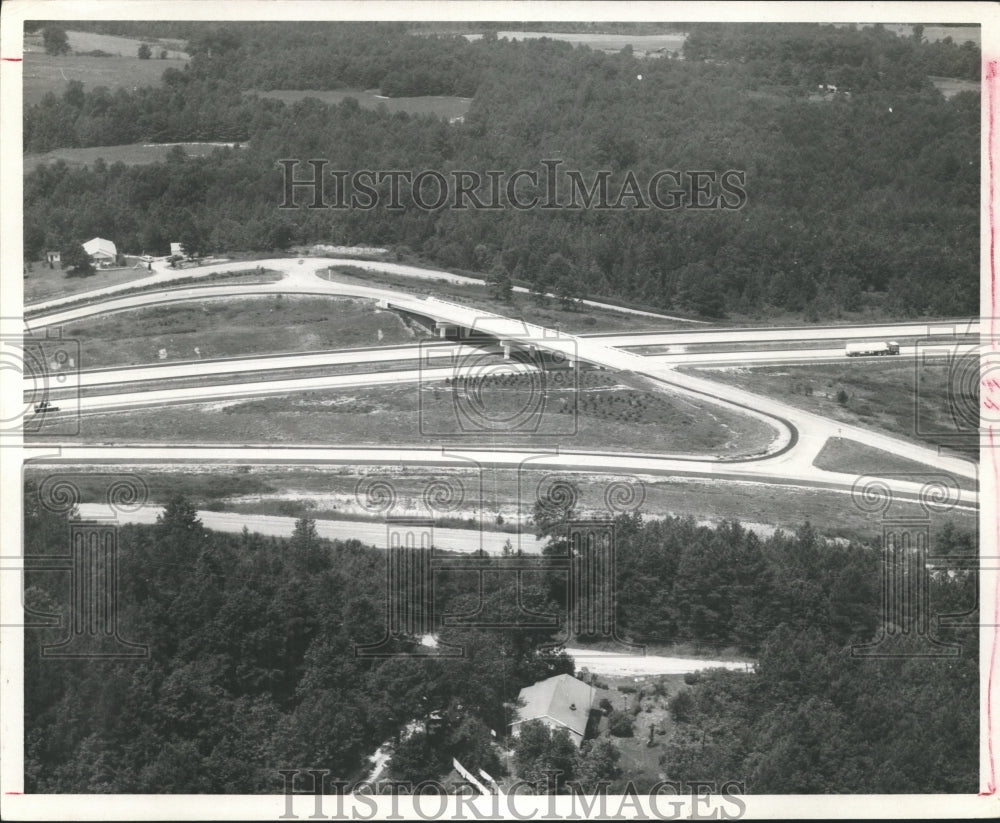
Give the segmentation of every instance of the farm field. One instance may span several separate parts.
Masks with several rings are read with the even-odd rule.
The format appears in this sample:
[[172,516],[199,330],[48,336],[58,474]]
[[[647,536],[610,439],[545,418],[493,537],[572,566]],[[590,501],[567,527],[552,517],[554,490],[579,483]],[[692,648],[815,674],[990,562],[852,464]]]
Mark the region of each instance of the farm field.
[[98,86],[104,86],[113,92],[119,88],[133,90],[141,86],[159,85],[164,71],[169,67],[176,68],[183,64],[179,61],[141,60],[136,57],[95,57],[75,55],[51,56],[41,53],[31,52],[24,55],[23,70],[24,106],[37,104],[49,91],[61,96],[70,80],[80,80],[86,92]]
[[103,159],[109,165],[119,161],[129,165],[144,165],[165,161],[171,148],[175,146],[181,146],[189,157],[208,157],[214,150],[234,144],[215,142],[183,142],[181,143],[144,143],[76,148],[62,148],[43,153],[24,154],[24,174],[30,173],[39,164],[50,164],[61,160],[72,168],[91,166],[99,159]]
[[[376,346],[415,342],[415,335],[395,313],[377,310],[370,301],[281,295],[225,299],[160,306],[124,312],[74,323],[64,330],[65,336],[80,340],[82,356],[87,368],[136,365],[194,359]],[[168,352],[166,358],[160,359],[160,350]]]
[[[687,35],[680,32],[642,35],[581,32],[509,31],[497,31],[497,37],[515,40],[524,40],[545,38],[585,46],[598,51],[617,52],[627,46],[632,46],[636,56],[654,56],[680,53]],[[481,39],[482,34],[468,34],[464,37],[470,40]]]
[[963,91],[971,91],[978,95],[981,90],[981,83],[977,81],[973,81],[954,78],[936,77],[929,77],[930,80],[946,99],[948,99]]
[[[98,86],[105,86],[112,92],[119,88],[131,90],[143,86],[159,85],[165,69],[183,67],[188,60],[177,41],[146,41],[153,53],[153,59],[142,60],[137,57],[137,50],[142,41],[136,39],[81,32],[66,31],[72,53],[58,56],[45,54],[40,33],[26,35],[24,40],[23,69],[24,106],[38,103],[49,91],[61,96],[70,80],[82,81],[87,92]],[[101,57],[82,54],[91,51],[103,51],[113,56]],[[167,59],[159,59],[160,50],[167,50]]]
[[382,105],[391,113],[400,112],[417,115],[432,114],[451,120],[464,117],[473,99],[469,98],[442,96],[427,96],[390,98],[379,95],[377,90],[284,90],[262,91],[253,90],[246,93],[279,100],[288,104],[307,98],[315,98],[327,104],[338,104],[348,98],[354,98],[363,108],[375,109]]
[[[188,60],[188,55],[183,49],[186,44],[179,40],[152,38],[136,38],[82,31],[67,30],[68,43],[73,52],[104,51],[115,57],[136,57],[138,48],[144,43],[150,46],[154,59],[160,59],[160,51],[166,51],[166,60]],[[34,47],[33,38],[37,43],[37,48],[41,48],[41,35],[37,34],[28,36],[24,39]]]

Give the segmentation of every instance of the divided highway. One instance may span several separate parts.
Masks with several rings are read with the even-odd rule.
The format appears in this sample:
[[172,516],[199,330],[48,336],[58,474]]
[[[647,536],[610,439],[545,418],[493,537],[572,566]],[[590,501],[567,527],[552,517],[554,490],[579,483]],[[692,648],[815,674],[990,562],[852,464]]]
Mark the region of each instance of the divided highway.
[[[29,318],[27,325],[35,330],[105,313],[180,301],[281,293],[357,297],[430,318],[443,330],[474,329],[511,351],[547,350],[575,361],[645,376],[672,393],[687,394],[765,421],[776,433],[767,452],[738,460],[676,456],[567,452],[541,459],[528,450],[478,450],[474,459],[489,465],[520,466],[528,459],[533,467],[581,471],[617,470],[657,475],[700,476],[851,491],[858,475],[821,471],[812,463],[830,436],[847,438],[970,480],[978,476],[975,462],[863,428],[839,423],[757,394],[677,371],[679,365],[729,365],[833,359],[838,350],[830,348],[719,352],[676,352],[646,356],[622,348],[726,343],[735,345],[782,341],[917,337],[934,332],[958,336],[978,333],[978,325],[963,322],[787,329],[710,329],[695,331],[582,336],[570,335],[435,298],[422,298],[385,289],[331,282],[316,275],[335,263],[354,265],[359,262],[309,258],[300,264],[290,260],[255,261],[253,266],[285,270],[285,278],[275,283],[182,287],[154,293],[114,296],[114,288],[99,291],[109,299],[79,304],[80,297],[50,302],[50,311]],[[79,385],[85,388],[108,387],[110,392],[80,399],[84,412],[185,402],[194,403],[266,394],[390,383],[455,375],[447,359],[468,349],[463,344],[443,341],[425,346],[431,365],[424,369],[280,379],[172,389],[134,390],[148,381],[351,364],[416,360],[421,347],[411,346],[260,356],[82,372]],[[450,464],[439,449],[403,448],[390,449],[309,447],[305,449],[183,446],[180,453],[172,447],[129,447],[130,457],[140,461],[150,459],[240,462],[294,462]],[[121,459],[121,448],[63,445],[59,462]],[[886,478],[885,485],[908,499],[919,499],[922,485]],[[978,494],[954,489],[960,506],[977,506]],[[917,350],[910,345],[898,357],[913,357]],[[957,337],[964,349],[973,345],[969,339]],[[441,368],[431,368],[440,357]]]

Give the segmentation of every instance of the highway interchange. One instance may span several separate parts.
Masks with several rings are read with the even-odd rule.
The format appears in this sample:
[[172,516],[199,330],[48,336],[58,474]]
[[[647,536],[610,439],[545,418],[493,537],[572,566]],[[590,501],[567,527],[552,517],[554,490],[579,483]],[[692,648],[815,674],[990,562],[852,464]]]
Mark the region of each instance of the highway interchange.
[[[486,343],[473,346],[460,340],[423,341],[419,344],[333,351],[286,353],[82,371],[62,383],[56,399],[79,393],[79,414],[297,392],[444,379],[456,374],[453,360],[473,352],[491,352],[492,369],[527,370],[532,365],[503,359],[503,351],[545,351],[600,368],[639,374],[671,393],[685,395],[758,419],[775,432],[771,444],[759,454],[730,457],[565,450],[541,455],[528,448],[465,448],[443,452],[440,445],[417,444],[378,448],[305,444],[300,446],[135,444],[124,448],[128,464],[170,463],[391,465],[524,467],[586,472],[618,471],[641,475],[693,477],[827,489],[842,493],[858,493],[859,474],[819,470],[812,463],[830,437],[841,437],[924,464],[932,481],[939,473],[974,481],[977,476],[976,462],[872,430],[835,421],[776,400],[679,370],[678,366],[731,366],[840,361],[844,351],[822,341],[853,339],[903,339],[927,336],[928,324],[916,323],[883,325],[734,330],[698,326],[686,331],[570,335],[431,297],[424,298],[386,288],[334,282],[318,275],[331,266],[346,265],[434,279],[460,276],[410,267],[333,258],[287,258],[173,271],[160,262],[154,274],[139,281],[156,289],[135,294],[119,294],[138,285],[132,282],[27,306],[26,327],[33,334],[99,315],[173,303],[276,294],[361,298],[427,319],[444,332],[484,334]],[[80,443],[71,438],[57,444],[46,442],[32,462],[38,465],[123,462],[123,446]],[[862,478],[861,485],[875,484],[904,499],[918,501],[942,492],[959,508],[976,509],[979,495],[948,480],[932,489],[911,478]],[[249,273],[260,267],[283,272],[280,280],[268,283],[177,284],[172,281],[244,269]],[[933,325],[948,350],[966,350],[975,344],[965,335],[978,334],[978,325],[957,321]],[[362,372],[317,375],[318,368],[363,367]],[[899,358],[923,357],[924,349],[904,344]],[[648,347],[667,348],[652,354],[638,354]],[[26,381],[26,397],[36,388]]]

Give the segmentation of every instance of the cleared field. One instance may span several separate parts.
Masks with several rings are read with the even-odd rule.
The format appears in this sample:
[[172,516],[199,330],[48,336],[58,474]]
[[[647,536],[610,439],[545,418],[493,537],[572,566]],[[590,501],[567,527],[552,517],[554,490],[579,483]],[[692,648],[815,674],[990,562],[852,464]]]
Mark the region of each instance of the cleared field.
[[144,268],[128,268],[105,270],[100,270],[89,276],[83,277],[68,276],[63,268],[50,269],[46,263],[34,262],[30,271],[23,276],[23,302],[29,304],[63,296],[86,292],[123,283],[134,282],[139,285],[153,274]]
[[379,310],[369,301],[276,295],[203,301],[146,308],[81,321],[64,328],[64,336],[79,340],[85,368],[138,365],[179,360],[192,360],[245,355],[390,345],[415,341],[417,335],[395,313]]
[[380,272],[369,271],[347,266],[338,266],[333,271],[319,275],[327,280],[357,285],[379,285],[414,294],[431,295],[539,325],[572,333],[609,331],[668,330],[672,328],[691,328],[688,324],[638,315],[631,315],[578,304],[565,307],[556,298],[549,298],[541,305],[534,297],[521,293],[514,293],[509,302],[492,299],[485,284],[470,284],[449,282],[443,279],[433,280],[422,280]]
[[[554,475],[548,472],[499,470],[467,471],[410,467],[323,467],[219,466],[207,465],[171,467],[102,467],[73,478],[80,491],[80,503],[102,503],[108,484],[100,473],[138,473],[148,488],[148,501],[161,504],[177,491],[187,496],[202,510],[239,512],[343,519],[389,515],[446,517],[452,527],[482,520],[491,530],[519,524],[530,533],[528,520],[538,488]],[[607,516],[605,493],[612,482],[642,485],[644,497],[640,510],[647,517],[692,515],[699,523],[714,524],[736,518],[766,538],[776,527],[791,532],[808,519],[823,535],[869,539],[882,534],[882,518],[855,508],[849,495],[796,487],[775,488],[762,485],[703,479],[663,479],[617,475],[555,473],[555,478],[572,481],[579,489],[576,511],[583,517]],[[461,502],[444,513],[433,511],[427,507],[425,492],[431,482],[443,480],[462,491]],[[364,507],[366,489],[375,480],[392,490],[392,506],[386,511],[374,512]],[[963,512],[933,516],[934,530],[951,521],[965,528],[975,528],[975,515]],[[29,468],[25,476],[41,483],[48,472]],[[688,654],[696,650],[672,647],[661,653]],[[913,503],[912,515],[923,515],[923,508]],[[909,504],[900,504],[900,512],[907,515]]]
[[[943,470],[914,461],[844,438],[830,438],[812,463],[818,468],[831,471],[894,477],[920,482],[922,478],[930,479],[941,474]],[[975,481],[959,476],[954,476],[954,480],[959,488],[976,491],[978,486]]]
[[930,79],[934,85],[942,94],[947,100],[963,91],[971,91],[978,95],[981,90],[981,83],[977,81],[972,81],[954,78],[930,77]]
[[[630,45],[637,56],[659,56],[669,53],[677,53],[681,51],[687,35],[679,32],[648,35],[615,34],[607,33],[524,31],[509,30],[496,32],[499,39],[524,40],[545,38],[585,46],[592,49],[608,52],[617,52]],[[464,36],[470,40],[482,39],[481,33]]]
[[844,363],[816,363],[808,365],[694,370],[698,375],[782,400],[800,408],[851,424],[888,432],[915,442],[961,448],[978,444],[978,432],[970,432],[964,417],[965,410],[979,407],[975,382],[969,388],[961,365],[945,360],[926,362],[889,362],[883,359],[852,360]]
[[759,452],[774,438],[770,427],[711,405],[649,390],[632,376],[580,371],[578,388],[568,371],[550,371],[540,386],[538,375],[494,376],[475,387],[433,381],[344,390],[300,391],[282,395],[86,415],[81,419],[81,439],[120,442],[283,443],[314,443],[371,445],[439,443],[443,437],[486,446],[525,442],[525,437],[544,437],[568,449],[620,450],[658,453],[738,455]]
[[[118,297],[164,288],[164,282],[153,280],[146,269],[133,267],[99,272],[87,277],[68,277],[59,269],[49,270],[58,273],[50,277],[47,283],[52,290],[40,297],[29,299],[27,277],[25,281],[25,313],[27,317],[35,313],[34,304],[49,297],[70,297],[80,293],[80,298],[60,304],[62,309],[91,301],[86,294],[101,287],[135,281],[135,286],[115,293]],[[170,281],[167,286],[172,287],[191,284],[204,285],[224,281],[228,284],[277,282],[283,275],[275,270],[263,269],[253,273],[235,272],[221,272],[201,277],[185,277]],[[112,280],[111,275],[121,275],[121,280]],[[108,281],[97,280],[104,275],[109,275]],[[42,264],[35,263],[33,268],[40,269]]]
[[473,99],[450,96],[427,96],[392,98],[381,96],[377,90],[282,90],[262,91],[254,90],[246,93],[279,100],[287,104],[308,98],[314,98],[329,104],[338,104],[349,98],[355,99],[361,107],[374,110],[383,105],[389,113],[404,112],[409,114],[422,115],[431,114],[451,120],[462,118],[467,112]]
[[[136,55],[139,41],[135,41],[135,48],[121,50],[122,56],[98,57],[75,54],[56,56],[46,54],[41,46],[28,42],[26,37],[26,50],[23,56],[23,90],[25,106],[38,103],[49,91],[61,96],[70,80],[82,81],[87,92],[98,86],[105,86],[112,92],[119,88],[133,90],[141,86],[159,85],[164,71],[168,68],[181,68],[187,61],[180,59],[157,59],[141,60]],[[158,55],[160,47],[150,42],[154,55]],[[71,48],[74,36],[80,33],[69,33]],[[117,40],[129,40],[126,38],[113,38]]]
[[90,32],[67,31],[69,45],[73,52],[84,52],[98,50],[107,52],[113,56],[130,57],[136,56],[138,48],[144,43],[152,48],[152,59],[159,59],[161,51],[167,51],[166,60],[187,60],[189,56],[183,49],[185,44],[178,40],[151,38],[141,39]]
[[[934,42],[950,38],[956,43],[960,44],[969,41],[979,44],[981,40],[981,25],[923,25],[922,37],[925,41]],[[904,38],[913,36],[913,24],[885,24],[884,28]]]
[[120,161],[126,165],[144,165],[165,161],[171,148],[180,145],[189,157],[207,157],[218,148],[233,144],[205,142],[189,142],[187,143],[166,143],[156,144],[144,143],[78,148],[62,148],[44,153],[24,154],[24,174],[30,173],[39,164],[47,165],[61,160],[73,168],[92,166],[99,158],[110,164]]

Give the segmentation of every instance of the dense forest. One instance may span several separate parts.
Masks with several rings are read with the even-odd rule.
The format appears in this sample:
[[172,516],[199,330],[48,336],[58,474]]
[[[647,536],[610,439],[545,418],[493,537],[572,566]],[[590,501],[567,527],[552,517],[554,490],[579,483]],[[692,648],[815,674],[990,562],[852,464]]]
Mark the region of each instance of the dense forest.
[[[456,755],[466,766],[503,774],[489,730],[503,733],[520,687],[574,668],[569,657],[538,653],[559,632],[517,627],[523,620],[512,574],[487,574],[480,601],[478,572],[438,570],[434,575],[436,620],[446,612],[478,615],[509,627],[489,630],[438,625],[439,640],[465,648],[464,657],[444,657],[404,635],[390,649],[412,655],[385,659],[358,657],[354,645],[378,642],[386,626],[385,554],[356,542],[317,539],[313,522],[302,518],[288,540],[204,530],[190,501],[176,496],[155,525],[121,527],[118,625],[122,638],[150,646],[145,660],[42,659],[39,646],[61,640],[62,629],[30,630],[25,645],[25,778],[30,792],[260,792],[281,790],[280,768],[324,768],[349,781],[365,776],[368,757],[386,740],[393,746],[392,777],[415,780],[441,776]],[[747,779],[749,792],[974,791],[976,774],[978,682],[974,631],[962,634],[963,658],[956,660],[859,660],[849,656],[849,644],[870,640],[879,628],[878,546],[827,542],[806,525],[795,535],[760,539],[733,522],[711,530],[684,519],[649,520],[631,514],[618,518],[618,615],[622,633],[641,642],[693,641],[710,648],[725,645],[760,654],[758,674],[711,674],[671,705],[679,729],[662,763],[670,779]],[[570,779],[623,779],[606,742],[596,741],[571,756],[565,741],[527,737],[518,748],[521,776],[540,774],[554,756]],[[28,556],[64,554],[68,516],[40,507],[34,484],[26,486],[25,547]],[[29,572],[24,603],[36,613],[59,613],[68,601],[68,575]],[[525,572],[520,603],[539,613],[565,613],[565,586],[554,585],[555,571]],[[975,603],[975,577],[934,575],[930,585],[933,611],[963,612]],[[946,528],[935,540],[936,553],[975,551],[970,536]],[[561,551],[558,520],[536,517],[536,528],[551,535],[549,552]],[[401,739],[402,730],[413,720],[425,722],[425,730]]]
[[[513,42],[489,36],[471,42],[459,36],[414,36],[401,25],[321,25],[249,24],[191,31],[176,23],[189,38],[190,65],[166,70],[161,86],[128,92],[69,85],[62,96],[52,94],[25,112],[25,151],[40,152],[60,147],[207,140],[242,143],[206,158],[185,158],[180,148],[165,163],[131,167],[109,162],[76,171],[60,163],[32,170],[25,178],[25,259],[96,236],[110,237],[126,252],[164,254],[173,240],[196,252],[268,251],[313,241],[390,246],[447,268],[503,272],[537,289],[569,291],[575,296],[606,296],[705,316],[795,314],[811,320],[867,311],[888,317],[974,314],[978,305],[980,98],[969,91],[944,99],[929,76],[978,77],[979,51],[973,46],[897,37],[883,29],[801,25],[692,26],[682,59],[638,58],[627,48],[613,55],[546,39]],[[590,181],[598,170],[610,171],[610,189],[616,193],[630,174],[645,182],[660,170],[744,171],[747,202],[740,210],[640,209],[627,199],[624,209],[418,210],[404,194],[404,209],[280,210],[284,185],[278,159],[326,158],[334,170],[542,171],[541,160],[558,160]],[[473,97],[464,122],[363,108],[350,98],[337,106],[309,98],[290,105],[252,95],[254,89],[379,87],[385,95],[456,94]],[[815,94],[820,85],[837,85],[837,94]]]

